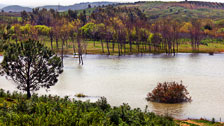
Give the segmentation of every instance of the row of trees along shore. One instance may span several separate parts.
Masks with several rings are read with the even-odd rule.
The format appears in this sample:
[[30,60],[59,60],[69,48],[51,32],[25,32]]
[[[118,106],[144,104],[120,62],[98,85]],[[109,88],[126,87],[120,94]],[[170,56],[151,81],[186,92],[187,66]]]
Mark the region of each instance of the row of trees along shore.
[[[79,58],[79,63],[83,65],[82,54],[87,52],[88,41],[93,41],[94,47],[96,41],[101,43],[102,53],[109,55],[114,52],[116,47],[119,56],[127,54],[140,53],[164,52],[168,54],[174,54],[178,52],[178,48],[184,38],[189,39],[193,51],[198,53],[199,49],[200,41],[205,38],[224,38],[224,25],[220,25],[214,24],[210,19],[193,19],[188,22],[184,22],[167,17],[160,20],[154,20],[148,19],[144,13],[137,8],[129,8],[123,7],[123,8],[111,6],[108,6],[103,8],[98,7],[90,14],[88,16],[86,11],[79,12],[70,10],[67,12],[58,12],[52,9],[49,10],[36,8],[31,12],[21,12],[22,21],[16,21],[10,24],[5,23],[1,23],[1,31],[5,31],[7,26],[7,33],[12,35],[11,36],[8,41],[13,40],[17,43],[19,41],[31,39],[37,40],[43,42],[50,41],[51,49],[61,53],[62,59],[66,48],[73,47],[73,54],[78,54]],[[55,41],[56,48],[53,46]]]

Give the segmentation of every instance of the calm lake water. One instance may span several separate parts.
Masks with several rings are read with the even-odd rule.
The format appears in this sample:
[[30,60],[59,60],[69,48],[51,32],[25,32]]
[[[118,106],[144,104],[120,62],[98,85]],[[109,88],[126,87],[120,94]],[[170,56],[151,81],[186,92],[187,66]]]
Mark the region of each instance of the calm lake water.
[[[68,95],[73,96],[78,93],[82,93],[89,96],[92,101],[94,101],[101,96],[105,96],[110,104],[117,106],[127,102],[132,107],[138,107],[144,110],[145,106],[148,105],[148,109],[158,114],[168,114],[180,119],[193,118],[203,118],[220,120],[220,117],[224,121],[224,54],[215,54],[214,56],[210,56],[207,54],[179,54],[175,57],[171,56],[167,56],[164,54],[156,55],[152,55],[134,56],[124,56],[120,57],[114,56],[90,55],[84,56],[84,65],[82,66],[78,65],[78,59],[70,57],[65,58],[64,65],[64,73],[59,78],[59,82],[47,92],[47,94],[54,94],[62,96]],[[145,99],[148,92],[152,91],[158,82],[171,81],[176,81],[180,82],[182,80],[186,86],[193,100],[191,103],[177,104],[164,104],[147,102]],[[0,88],[13,91],[16,90],[15,86],[12,81],[6,80],[5,77],[0,77]],[[39,90],[38,94],[46,94],[45,90]],[[1,56],[0,60],[2,60]]]

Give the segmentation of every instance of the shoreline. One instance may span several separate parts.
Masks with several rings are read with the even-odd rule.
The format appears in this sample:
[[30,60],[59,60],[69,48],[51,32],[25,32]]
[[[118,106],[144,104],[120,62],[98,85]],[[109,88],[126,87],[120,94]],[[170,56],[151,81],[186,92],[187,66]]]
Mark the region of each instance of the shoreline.
[[[174,53],[168,54],[166,55],[172,55],[174,56],[180,54],[207,54],[213,56],[211,55],[220,54],[224,54],[224,52],[218,52],[211,54],[208,52],[197,52],[199,53],[191,52],[178,52],[180,53],[175,53],[175,55],[172,54]],[[135,56],[133,55],[137,56],[140,55],[138,56],[143,55],[154,55],[167,54],[165,53],[133,53],[131,54],[126,54],[120,55],[120,56],[133,56],[131,55]],[[85,54],[81,54],[84,56],[86,55],[90,55],[97,56],[95,55],[104,56],[119,56],[119,55],[117,54],[111,54],[109,55],[105,53],[89,53]],[[72,58],[79,58],[77,57],[79,55],[75,54],[77,55],[74,55],[70,53],[66,53],[65,55],[64,53],[64,57],[69,56],[77,56],[75,57]],[[59,53],[55,53],[59,56],[61,56],[61,54]],[[1,53],[0,51],[0,56],[5,56]]]
[[[220,54],[224,53],[224,49],[219,49],[215,50],[212,48],[208,48],[210,49],[202,49],[198,51],[193,51],[189,49],[179,49],[179,51],[174,54],[183,53],[191,53],[193,54],[208,53],[209,55]],[[89,50],[87,49],[86,53],[83,53],[83,55],[102,55],[115,56],[119,56],[119,53],[117,51],[113,52],[111,51],[109,55],[105,49],[103,53],[101,49],[89,49]],[[128,55],[134,55],[151,54],[166,54],[166,52],[165,51],[151,52],[130,52],[128,51],[124,53],[121,53],[121,56]],[[74,54],[72,49],[68,48],[70,49],[64,49],[64,55],[72,55]],[[55,49],[53,49],[53,50],[56,54],[61,55],[61,52],[59,48],[59,50]],[[3,56],[3,52],[0,52],[0,56]],[[172,55],[175,53],[170,53],[170,55]]]
[[205,126],[210,125],[208,126],[212,125],[219,126],[223,126],[224,124],[224,122],[215,121],[213,122],[212,120],[208,120],[203,118],[197,119],[190,118],[186,119],[179,119],[173,118],[175,122],[181,126],[189,126],[194,125],[201,126]]
[[[175,55],[178,54],[207,54],[211,55],[218,54],[224,54],[224,52],[222,51],[218,52],[211,52],[213,53],[209,52],[181,52],[175,53]],[[135,55],[143,55],[152,54],[157,55],[162,54],[173,55],[173,53],[169,53],[171,54],[163,52],[162,52],[160,53],[130,53],[119,55],[121,56],[125,56],[128,55],[126,56]],[[113,53],[108,55],[107,53],[84,53],[81,55],[95,55],[110,56],[119,56],[117,53]],[[77,56],[78,56],[78,54],[74,55],[71,53],[65,53],[64,56],[68,55]],[[61,54],[57,52],[56,54],[58,55],[62,55]],[[0,54],[0,56],[4,56],[2,55]]]
[[[201,118],[203,117],[199,118],[188,118],[180,119],[170,116],[164,116],[157,114],[154,112],[152,112],[158,116],[168,118],[170,118],[178,124],[180,124],[180,126],[183,126],[181,125],[186,126],[197,125],[201,126],[202,124],[202,126],[206,124],[219,124],[214,126],[223,126],[224,124],[224,122],[220,120],[221,121],[216,120],[215,119],[213,123],[213,119]],[[74,99],[77,101],[81,101],[80,100],[83,102],[86,102],[82,100],[81,99],[86,99],[86,101],[88,101],[88,97],[101,97],[99,96],[93,96],[81,97],[77,97],[76,95],[76,98],[70,96],[69,100],[70,98],[71,102],[73,98]],[[44,95],[39,95],[37,93],[38,98],[39,97]],[[63,96],[59,96],[59,97],[63,99],[64,98]],[[53,96],[57,96],[59,95],[51,95]],[[113,106],[114,107],[119,107],[117,106]],[[94,102],[96,101],[92,102],[92,103],[96,103]],[[136,109],[134,108],[133,108],[131,109]],[[111,106],[112,108],[112,104]]]

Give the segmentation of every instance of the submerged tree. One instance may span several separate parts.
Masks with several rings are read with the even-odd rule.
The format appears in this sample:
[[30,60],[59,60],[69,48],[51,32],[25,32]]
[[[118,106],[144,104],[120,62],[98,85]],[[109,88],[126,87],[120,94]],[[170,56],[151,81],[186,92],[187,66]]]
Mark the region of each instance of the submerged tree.
[[61,59],[55,55],[55,53],[38,42],[30,40],[28,41],[17,44],[13,44],[15,43],[10,44],[5,48],[4,57],[4,58],[1,64],[1,72],[5,75],[10,78],[18,85],[17,88],[19,89],[27,92],[27,98],[31,98],[31,91],[36,91],[40,89],[41,87],[44,88],[50,88],[50,86],[54,86],[57,81],[58,81],[57,77],[63,72]]
[[164,103],[174,103],[189,102],[191,101],[191,97],[190,97],[188,92],[186,88],[182,83],[182,80],[180,84],[176,82],[170,82],[158,83],[157,87],[150,93],[149,92],[146,99],[148,100],[148,101]]

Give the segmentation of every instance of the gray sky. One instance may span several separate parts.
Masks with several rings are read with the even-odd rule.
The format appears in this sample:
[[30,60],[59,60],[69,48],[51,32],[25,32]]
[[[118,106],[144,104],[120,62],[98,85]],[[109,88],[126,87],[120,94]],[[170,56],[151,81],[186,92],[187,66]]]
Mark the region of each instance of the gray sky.
[[[104,1],[119,2],[123,1],[121,2],[127,2],[144,1],[148,1],[146,0],[0,0],[0,4],[13,5],[30,6],[35,7],[45,5],[59,5],[57,4],[64,5],[71,5],[76,3],[85,2],[89,2]],[[194,1],[202,1],[219,2],[224,2],[224,0],[191,0]],[[161,0],[164,1],[185,1],[183,0]],[[162,1],[160,0],[147,0],[150,1]]]

